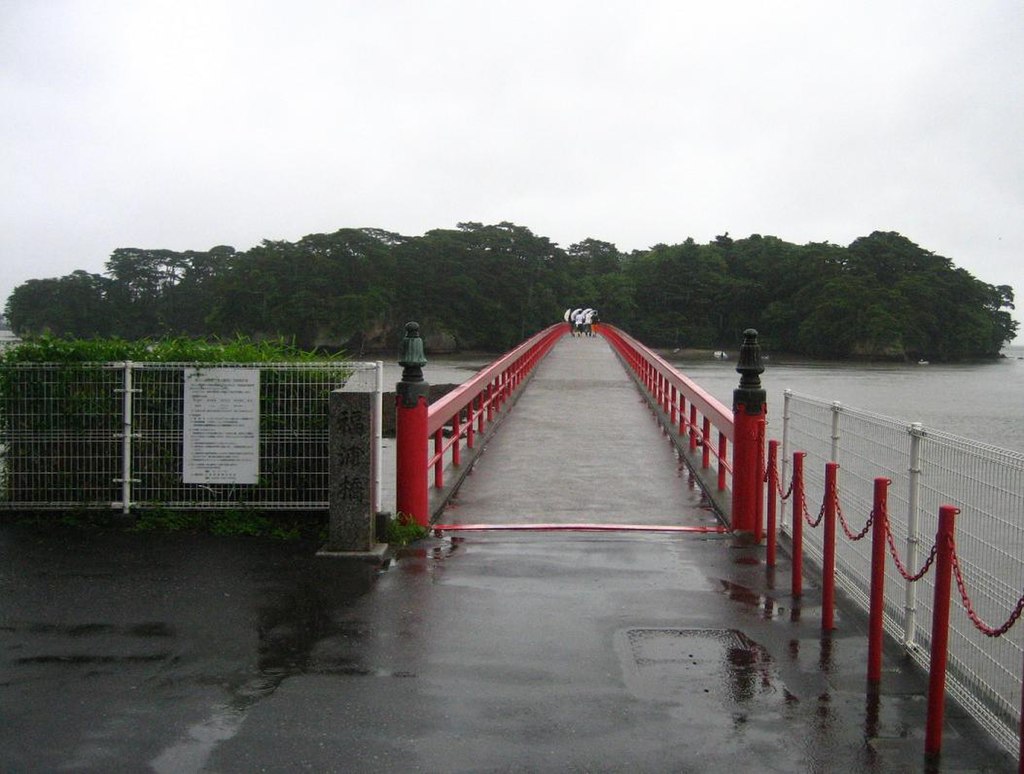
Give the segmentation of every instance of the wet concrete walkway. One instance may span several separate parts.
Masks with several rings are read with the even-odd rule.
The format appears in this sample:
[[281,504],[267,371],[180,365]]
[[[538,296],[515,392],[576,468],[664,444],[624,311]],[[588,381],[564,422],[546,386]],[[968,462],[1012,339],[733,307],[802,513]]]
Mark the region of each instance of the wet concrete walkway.
[[707,526],[719,523],[674,449],[652,417],[645,401],[603,338],[563,338],[539,367],[508,419],[491,441],[444,520],[448,523],[488,522],[492,523],[553,522]]
[[[927,770],[923,761],[924,677],[895,649],[888,650],[880,696],[865,692],[866,621],[842,600],[833,636],[819,635],[819,598],[813,581],[798,605],[788,595],[788,564],[768,573],[763,548],[718,535],[481,532],[430,539],[404,552],[383,571],[317,561],[312,546],[193,536],[74,534],[59,540],[21,529],[2,528],[0,537],[0,771],[387,771],[914,772]],[[707,523],[711,517],[645,406],[602,339],[565,340],[554,349],[465,484],[448,521],[579,521]],[[1016,771],[1016,763],[951,706],[939,771]]]

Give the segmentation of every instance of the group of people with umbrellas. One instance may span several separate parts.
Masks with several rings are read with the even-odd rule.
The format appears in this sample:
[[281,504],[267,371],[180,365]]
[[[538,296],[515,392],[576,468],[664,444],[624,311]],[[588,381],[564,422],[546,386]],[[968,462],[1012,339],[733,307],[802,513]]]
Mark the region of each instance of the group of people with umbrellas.
[[594,336],[593,324],[599,321],[598,312],[592,308],[568,308],[564,314],[563,319],[572,325],[572,334],[575,337],[586,336]]

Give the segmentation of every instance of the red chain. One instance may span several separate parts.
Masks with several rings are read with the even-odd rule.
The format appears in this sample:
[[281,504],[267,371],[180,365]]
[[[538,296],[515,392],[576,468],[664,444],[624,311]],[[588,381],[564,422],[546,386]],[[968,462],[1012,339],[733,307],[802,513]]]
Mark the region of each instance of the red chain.
[[933,543],[931,551],[927,560],[919,572],[912,575],[905,567],[898,554],[887,517],[885,520],[885,533],[890,552],[900,574],[908,581],[915,582],[921,579],[928,571],[935,560],[937,555],[938,545]]
[[818,516],[812,520],[807,507],[806,499],[802,499],[801,505],[803,517],[808,525],[812,528],[816,528],[821,522],[824,516],[825,510],[825,503],[823,502],[820,508]]
[[793,489],[793,481],[792,476],[787,490],[783,492],[781,479],[778,473],[777,460],[772,457],[770,468],[767,464],[763,479],[766,482],[770,481],[771,473],[775,473],[776,489],[778,495],[783,502],[791,496]]
[[843,514],[839,500],[838,493],[836,493],[836,507],[842,529],[850,540],[855,542],[864,538],[871,528],[875,517],[875,512],[872,510],[863,529],[859,533],[854,534],[847,522]]
[[949,539],[952,545],[953,569],[960,595],[967,613],[976,628],[988,637],[999,637],[1006,633],[1016,622],[1024,611],[1024,595],[1019,599],[1014,610],[1006,622],[998,627],[993,627],[982,621],[973,608],[973,604],[967,593],[954,541],[951,536]]
[[776,487],[781,500],[785,501],[789,499],[792,494],[793,490],[794,482],[792,477],[785,493],[783,493],[781,481],[777,479]]

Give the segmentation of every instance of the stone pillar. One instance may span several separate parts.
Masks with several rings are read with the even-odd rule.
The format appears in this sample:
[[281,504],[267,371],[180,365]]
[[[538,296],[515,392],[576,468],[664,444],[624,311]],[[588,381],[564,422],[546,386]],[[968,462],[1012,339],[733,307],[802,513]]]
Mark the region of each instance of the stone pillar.
[[379,542],[375,530],[376,517],[372,508],[373,475],[372,470],[372,416],[373,392],[364,390],[358,379],[352,379],[354,383],[331,393],[329,410],[329,537],[320,554],[374,561],[383,559],[387,546]]

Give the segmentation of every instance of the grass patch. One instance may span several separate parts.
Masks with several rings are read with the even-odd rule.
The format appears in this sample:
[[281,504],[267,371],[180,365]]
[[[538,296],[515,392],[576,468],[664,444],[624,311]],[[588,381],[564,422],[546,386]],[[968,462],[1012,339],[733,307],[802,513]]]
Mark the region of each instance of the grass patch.
[[415,522],[410,515],[400,513],[397,518],[391,520],[388,524],[386,539],[389,544],[401,547],[427,536],[429,531]]
[[0,512],[0,523],[21,525],[46,532],[77,531],[121,531],[131,533],[171,534],[176,533],[209,534],[220,536],[237,536],[289,541],[305,540],[322,543],[327,541],[328,522],[326,512],[312,511],[265,512],[250,509],[200,510],[184,510],[149,508],[126,515],[114,511],[80,509],[52,512]]

